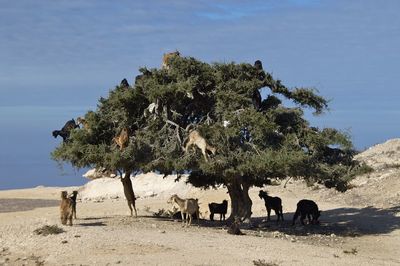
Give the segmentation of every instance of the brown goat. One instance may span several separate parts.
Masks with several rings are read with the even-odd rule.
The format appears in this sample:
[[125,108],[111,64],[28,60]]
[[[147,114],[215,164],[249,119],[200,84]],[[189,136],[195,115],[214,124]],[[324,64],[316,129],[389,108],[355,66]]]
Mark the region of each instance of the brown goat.
[[[121,181],[123,185],[124,190],[124,194],[126,198],[131,214],[132,217],[133,215],[133,210],[134,208],[135,213],[135,217],[137,217],[137,211],[135,205],[136,198],[133,191],[132,184],[132,183],[129,176],[125,176],[123,179],[121,176]],[[133,209],[132,208],[133,206]]]
[[128,130],[125,128],[124,128],[119,135],[113,138],[113,141],[117,144],[121,151],[125,148],[127,147],[129,139]]
[[163,55],[162,66],[163,69],[169,69],[169,60],[174,57],[176,56],[180,56],[180,52],[178,51],[174,51],[176,52],[167,53]]
[[207,150],[211,152],[214,156],[216,152],[216,148],[209,145],[208,145],[206,141],[200,134],[197,130],[194,130],[189,133],[189,139],[185,147],[185,151],[187,154],[189,147],[192,145],[196,145],[201,151],[207,163],[208,161],[207,154]]
[[240,219],[239,219],[235,217],[235,221],[233,222],[232,223],[229,227],[227,232],[228,234],[237,235],[243,235],[245,234],[241,232],[240,227]]
[[68,220],[70,226],[72,226],[73,210],[73,203],[72,199],[68,197],[68,195],[67,191],[62,191],[61,194],[60,214],[60,216],[62,225],[66,225]]
[[78,117],[76,120],[76,121],[78,125],[81,124],[84,129],[88,130],[89,128],[89,126],[85,118],[81,117]]

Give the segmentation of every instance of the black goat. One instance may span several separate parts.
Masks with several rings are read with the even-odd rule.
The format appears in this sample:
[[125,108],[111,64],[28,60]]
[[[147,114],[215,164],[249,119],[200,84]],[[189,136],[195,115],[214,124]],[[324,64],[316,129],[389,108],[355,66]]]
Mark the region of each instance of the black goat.
[[76,201],[78,193],[78,191],[73,191],[72,195],[68,198],[70,198],[72,202],[72,210],[73,218],[76,219]]
[[121,88],[125,87],[129,87],[130,86],[127,80],[125,78],[120,82],[120,86]]
[[[303,199],[298,202],[296,211],[293,218],[292,225],[294,225],[299,215],[301,216],[301,224],[304,225],[304,220],[307,216],[309,223],[313,224],[317,224],[318,222],[318,218],[320,217],[321,211],[320,212],[317,205],[314,201],[310,200]],[[312,220],[311,218],[312,215]]]
[[282,204],[282,200],[278,197],[270,197],[267,192],[260,190],[259,195],[259,197],[265,201],[265,205],[267,210],[267,221],[271,220],[270,219],[270,215],[271,209],[273,209],[278,217],[277,220],[278,222],[280,219],[284,220],[283,215]]
[[212,203],[208,204],[210,212],[210,220],[213,221],[214,219],[214,214],[216,213],[220,214],[220,222],[222,219],[222,217],[224,221],[225,220],[225,216],[227,212],[228,202],[227,200],[223,200],[223,202],[219,204],[220,203]]
[[57,138],[57,136],[61,136],[62,137],[64,142],[67,142],[71,131],[76,128],[80,128],[79,127],[78,123],[77,125],[74,119],[70,119],[72,120],[67,121],[61,130],[54,130],[52,133],[52,134],[54,138]]

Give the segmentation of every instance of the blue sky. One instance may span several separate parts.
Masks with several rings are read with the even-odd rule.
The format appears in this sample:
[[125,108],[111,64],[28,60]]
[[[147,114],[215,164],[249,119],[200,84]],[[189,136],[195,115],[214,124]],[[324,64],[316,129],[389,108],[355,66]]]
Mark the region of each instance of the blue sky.
[[[34,158],[47,166],[52,175],[62,176],[50,182],[50,176],[44,177],[42,183],[67,183],[71,180],[82,182],[74,171],[63,175],[54,162],[50,161],[48,153],[61,141],[53,139],[50,134],[51,130],[61,127],[65,121],[95,107],[99,96],[106,96],[108,91],[125,78],[132,82],[140,66],[159,67],[163,53],[178,49],[183,55],[192,56],[207,62],[254,62],[257,58],[262,60],[264,68],[290,87],[298,86],[315,87],[325,97],[331,100],[329,112],[319,117],[308,116],[313,124],[322,127],[335,127],[349,132],[356,147],[362,149],[395,137],[399,137],[400,127],[398,121],[400,92],[397,88],[400,66],[400,2],[395,0],[376,1],[366,0],[336,0],[192,1],[182,0],[162,1],[100,1],[80,0],[76,1],[34,0],[8,1],[0,0],[0,147],[0,166],[9,178],[5,186],[4,176],[0,175],[0,187],[11,187],[20,182],[16,169],[29,169],[29,165],[18,165],[18,161],[32,163]],[[29,185],[33,185],[41,179],[35,176],[31,178]]]

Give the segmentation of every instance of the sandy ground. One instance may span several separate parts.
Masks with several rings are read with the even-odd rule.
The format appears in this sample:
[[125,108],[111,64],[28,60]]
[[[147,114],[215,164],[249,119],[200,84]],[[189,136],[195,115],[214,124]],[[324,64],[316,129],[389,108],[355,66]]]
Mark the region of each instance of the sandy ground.
[[[227,234],[227,227],[219,221],[212,222],[208,220],[207,204],[229,198],[224,187],[217,190],[199,190],[187,185],[183,181],[176,183],[167,178],[163,179],[153,174],[138,176],[132,179],[137,199],[138,218],[128,217],[129,211],[123,198],[122,186],[119,180],[111,179],[93,180],[83,187],[55,188],[40,187],[29,189],[0,191],[0,265],[270,265],[400,265],[400,139],[394,139],[370,148],[356,157],[374,167],[374,172],[358,177],[352,181],[354,188],[344,193],[329,190],[318,185],[307,187],[302,181],[290,181],[285,189],[283,184],[268,187],[269,195],[282,197],[285,222],[275,223],[276,216],[269,222],[264,221],[266,213],[264,203],[258,196],[259,189],[255,188],[250,191],[253,204],[252,226],[241,227],[245,235],[237,236]],[[168,196],[177,192],[180,196],[199,198],[202,219],[199,224],[183,228],[180,222],[164,218],[156,218],[153,214],[162,209],[172,209],[171,205],[166,203]],[[290,225],[297,202],[305,198],[316,201],[322,211],[321,225]],[[61,225],[59,217],[59,196],[61,190],[80,190],[77,212],[78,218],[72,227]],[[35,230],[46,225],[57,225],[64,229],[64,233],[46,236],[34,234]]]
[[[77,210],[78,218],[72,227],[60,225],[58,200],[60,191],[66,189],[70,191],[77,188],[46,188],[42,187],[30,189],[0,191],[0,265],[251,265],[256,265],[253,261],[266,263],[262,265],[400,265],[400,205],[396,202],[383,206],[379,203],[363,201],[363,205],[358,204],[359,193],[364,195],[368,193],[360,188],[343,194],[317,187],[307,187],[303,182],[293,181],[285,189],[282,185],[268,187],[269,194],[280,196],[283,201],[285,222],[276,224],[274,214],[271,222],[263,222],[266,213],[263,201],[258,198],[258,189],[251,189],[251,197],[253,201],[253,227],[242,230],[246,235],[236,236],[227,234],[227,227],[218,221],[212,222],[207,219],[200,220],[200,226],[195,224],[188,228],[182,228],[181,222],[153,217],[153,213],[162,208],[171,210],[171,205],[167,204],[165,197],[138,198],[137,203],[139,218],[128,217],[129,211],[123,199],[106,200],[98,202],[88,201],[78,202]],[[303,198],[314,199],[323,211],[320,225],[290,226],[297,201]],[[207,203],[213,201],[219,202],[228,197],[224,188],[217,190],[196,190],[192,196],[200,199],[202,216],[208,216]],[[66,231],[57,235],[44,236],[35,234],[34,230],[45,225],[58,225]],[[377,206],[366,206],[370,203]]]

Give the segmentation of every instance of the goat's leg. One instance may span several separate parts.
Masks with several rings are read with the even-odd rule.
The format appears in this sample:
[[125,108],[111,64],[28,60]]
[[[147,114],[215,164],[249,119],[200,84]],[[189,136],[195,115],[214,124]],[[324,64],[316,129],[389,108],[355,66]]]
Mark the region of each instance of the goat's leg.
[[303,226],[304,224],[305,226],[304,221],[306,217],[306,215],[305,214],[301,214],[301,219],[300,217],[301,221],[301,223]]
[[197,219],[197,223],[199,226],[199,210],[196,211]]
[[186,218],[184,215],[183,210],[181,210],[182,225],[183,226],[185,226]]
[[188,224],[186,225],[190,226],[192,221],[192,214],[188,213],[187,212],[188,218]]
[[208,160],[206,152],[205,147],[201,149],[202,152],[206,162],[208,162]]
[[311,214],[307,214],[307,217],[308,219],[310,225],[312,221],[311,217]]
[[127,201],[128,205],[128,206],[130,210],[131,215],[129,216],[133,216],[133,210],[131,206],[131,202],[129,201]]
[[191,140],[189,140],[186,145],[185,148],[185,153],[187,153],[189,148],[193,143],[193,141]]
[[292,222],[292,226],[295,225],[295,221],[296,221],[299,215],[299,212],[296,210],[295,214],[294,214]]
[[74,204],[73,207],[73,213],[74,219],[78,219],[76,217],[76,204]]
[[70,227],[71,225],[72,227],[72,220],[73,218],[72,211],[69,215],[68,219]]
[[284,221],[283,213],[283,209],[281,205],[280,208],[280,213],[282,221]]
[[135,216],[137,219],[137,211],[134,203],[133,205],[132,203],[133,207],[133,208],[135,212]]
[[268,208],[267,206],[267,221],[270,221],[270,216],[271,208]]
[[274,209],[275,213],[277,217],[277,222],[279,222],[280,218],[279,209]]
[[66,215],[62,214],[61,215],[61,223],[64,225],[66,225],[67,221]]

